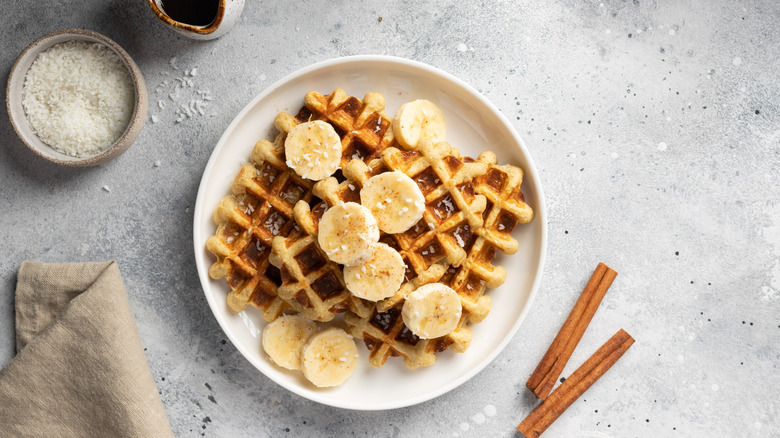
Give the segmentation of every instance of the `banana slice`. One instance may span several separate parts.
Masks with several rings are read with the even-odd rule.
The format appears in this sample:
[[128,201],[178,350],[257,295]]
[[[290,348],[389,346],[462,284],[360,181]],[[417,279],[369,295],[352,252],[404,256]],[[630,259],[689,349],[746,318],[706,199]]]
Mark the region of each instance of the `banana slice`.
[[361,204],[369,209],[376,219],[380,230],[392,234],[404,232],[417,223],[423,216],[425,209],[425,199],[419,187],[410,177],[399,171],[394,171],[377,175],[367,180],[360,192]]
[[398,111],[392,125],[395,136],[403,146],[409,149],[416,149],[417,145],[422,138],[429,138],[433,143],[437,143],[445,139],[445,121],[443,113],[434,103],[427,100],[415,100],[401,106]]
[[318,242],[323,250],[332,261],[348,266],[363,263],[371,257],[373,250],[373,246],[379,241],[379,229],[375,218],[368,209],[354,202],[336,204],[325,212],[319,222]]
[[402,310],[402,316],[404,323],[414,334],[423,339],[431,339],[441,337],[451,332],[457,327],[462,311],[461,301],[457,293],[446,285],[439,283],[430,283],[420,287],[406,297]]
[[264,328],[262,336],[262,346],[264,350],[275,364],[284,368],[291,370],[297,370],[301,368],[301,354],[303,347],[309,339],[316,331],[316,327],[315,323],[299,315],[282,315]]
[[341,140],[332,126],[325,122],[317,120],[298,124],[288,132],[284,145],[287,160],[286,164],[303,178],[319,181],[333,174],[339,168],[342,152]]
[[360,265],[345,266],[343,273],[347,289],[354,295],[360,298],[375,302],[393,296],[399,289],[404,279],[405,265],[401,256],[396,250],[384,243],[377,243],[374,247],[372,257]]
[[334,327],[312,336],[309,341],[304,347],[302,353],[302,370],[305,377],[317,387],[329,387],[336,386],[344,382],[356,369],[358,362],[358,352],[354,339],[343,330]]

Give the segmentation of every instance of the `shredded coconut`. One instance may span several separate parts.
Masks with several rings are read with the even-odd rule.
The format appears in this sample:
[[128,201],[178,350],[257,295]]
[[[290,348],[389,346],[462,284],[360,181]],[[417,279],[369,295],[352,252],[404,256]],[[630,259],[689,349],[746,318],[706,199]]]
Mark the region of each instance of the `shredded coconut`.
[[[154,93],[158,95],[162,93],[166,92],[169,99],[177,105],[174,105],[175,123],[180,123],[197,116],[205,116],[207,108],[212,97],[209,91],[197,88],[193,79],[196,75],[198,70],[195,66],[189,70],[186,69],[180,70],[176,64],[176,59],[174,56],[169,63],[174,70],[179,70],[182,76],[176,77],[170,80],[166,79],[159,83],[155,88]],[[160,110],[165,109],[166,105],[163,100],[158,100],[157,104]],[[167,76],[168,72],[161,72]],[[213,117],[216,114],[208,114]]]
[[455,237],[459,246],[461,247],[465,247],[465,242],[462,237],[458,234],[459,228],[454,234]]
[[451,199],[449,197],[442,199],[439,204],[436,205],[439,206],[443,203],[445,207],[447,212],[453,212],[455,209]]
[[71,156],[80,157],[98,154],[113,144],[122,134],[130,121],[134,107],[134,86],[127,68],[118,55],[104,44],[81,41],[69,41],[55,45],[38,55],[26,75],[22,92],[22,104],[33,131],[42,141],[61,153]]
[[284,218],[279,216],[275,211],[270,215],[269,215],[264,224],[265,227],[269,232],[275,236],[280,233],[280,229],[284,222]]

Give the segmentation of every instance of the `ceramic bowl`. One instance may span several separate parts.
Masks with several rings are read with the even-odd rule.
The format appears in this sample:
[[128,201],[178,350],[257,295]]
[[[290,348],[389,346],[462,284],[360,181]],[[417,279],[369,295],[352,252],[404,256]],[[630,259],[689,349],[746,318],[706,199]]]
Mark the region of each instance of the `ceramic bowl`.
[[244,7],[245,0],[213,0],[218,2],[218,7],[217,14],[213,22],[204,26],[193,25],[174,20],[164,11],[163,0],[147,0],[147,4],[158,19],[176,32],[189,38],[200,40],[209,40],[218,38],[228,32],[238,20]]
[[[13,66],[7,83],[6,102],[7,110],[11,123],[20,139],[38,156],[55,163],[68,166],[92,166],[107,162],[120,155],[130,147],[139,135],[145,123],[148,109],[148,99],[146,85],[140,70],[127,52],[112,40],[101,34],[86,29],[65,29],[45,35],[33,42],[19,56]],[[73,40],[100,43],[114,51],[128,68],[135,90],[134,111],[124,132],[113,145],[96,155],[80,157],[73,157],[60,152],[41,141],[33,131],[26,116],[22,103],[24,82],[27,72],[40,53],[57,44]]]

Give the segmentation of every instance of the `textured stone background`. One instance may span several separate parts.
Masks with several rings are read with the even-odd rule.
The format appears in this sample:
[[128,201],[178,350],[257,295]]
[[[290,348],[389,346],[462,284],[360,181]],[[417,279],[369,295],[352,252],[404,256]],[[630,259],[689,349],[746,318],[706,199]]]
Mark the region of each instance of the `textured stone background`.
[[[129,51],[144,72],[151,93],[185,69],[198,68],[193,87],[213,96],[207,114],[177,123],[173,105],[150,108],[158,123],[149,122],[135,145],[116,161],[92,169],[63,169],[37,158],[15,137],[3,108],[0,120],[0,243],[0,366],[14,356],[13,296],[16,273],[22,259],[56,262],[116,259],[122,271],[148,358],[174,430],[180,436],[416,436],[515,436],[514,427],[533,407],[523,383],[557,330],[597,261],[605,261],[621,273],[563,375],[567,375],[619,327],[625,327],[638,341],[628,354],[545,434],[551,437],[780,436],[780,347],[780,79],[780,4],[774,1],[625,1],[385,2],[249,1],[236,28],[218,41],[203,43],[179,37],[158,23],[142,0],[16,1],[5,4],[0,20],[0,70],[4,84],[15,57],[36,37],[64,27],[84,27],[106,34]],[[423,405],[386,412],[351,412],[319,405],[287,392],[256,371],[225,339],[206,303],[196,276],[191,240],[192,210],[201,173],[218,138],[238,111],[269,84],[299,68],[321,60],[352,54],[390,54],[422,61],[452,73],[477,88],[507,115],[528,145],[538,167],[549,206],[549,255],[539,294],[520,332],[495,362],[460,388]]]

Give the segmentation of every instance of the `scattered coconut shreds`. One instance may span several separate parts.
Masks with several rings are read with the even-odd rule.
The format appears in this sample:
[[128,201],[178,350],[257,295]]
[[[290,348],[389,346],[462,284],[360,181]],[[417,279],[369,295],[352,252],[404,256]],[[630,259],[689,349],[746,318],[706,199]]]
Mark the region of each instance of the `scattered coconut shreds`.
[[[197,67],[180,70],[176,63],[176,59],[174,56],[169,62],[171,66],[174,70],[174,74],[181,75],[170,79],[166,79],[159,83],[155,89],[156,94],[166,94],[169,100],[176,104],[173,110],[175,116],[174,122],[178,124],[198,116],[206,116],[209,104],[213,99],[209,91],[200,89],[197,87],[193,79],[197,75],[198,71]],[[167,104],[162,100],[158,100],[157,105],[160,110],[164,110]],[[209,116],[215,116],[212,112]]]

